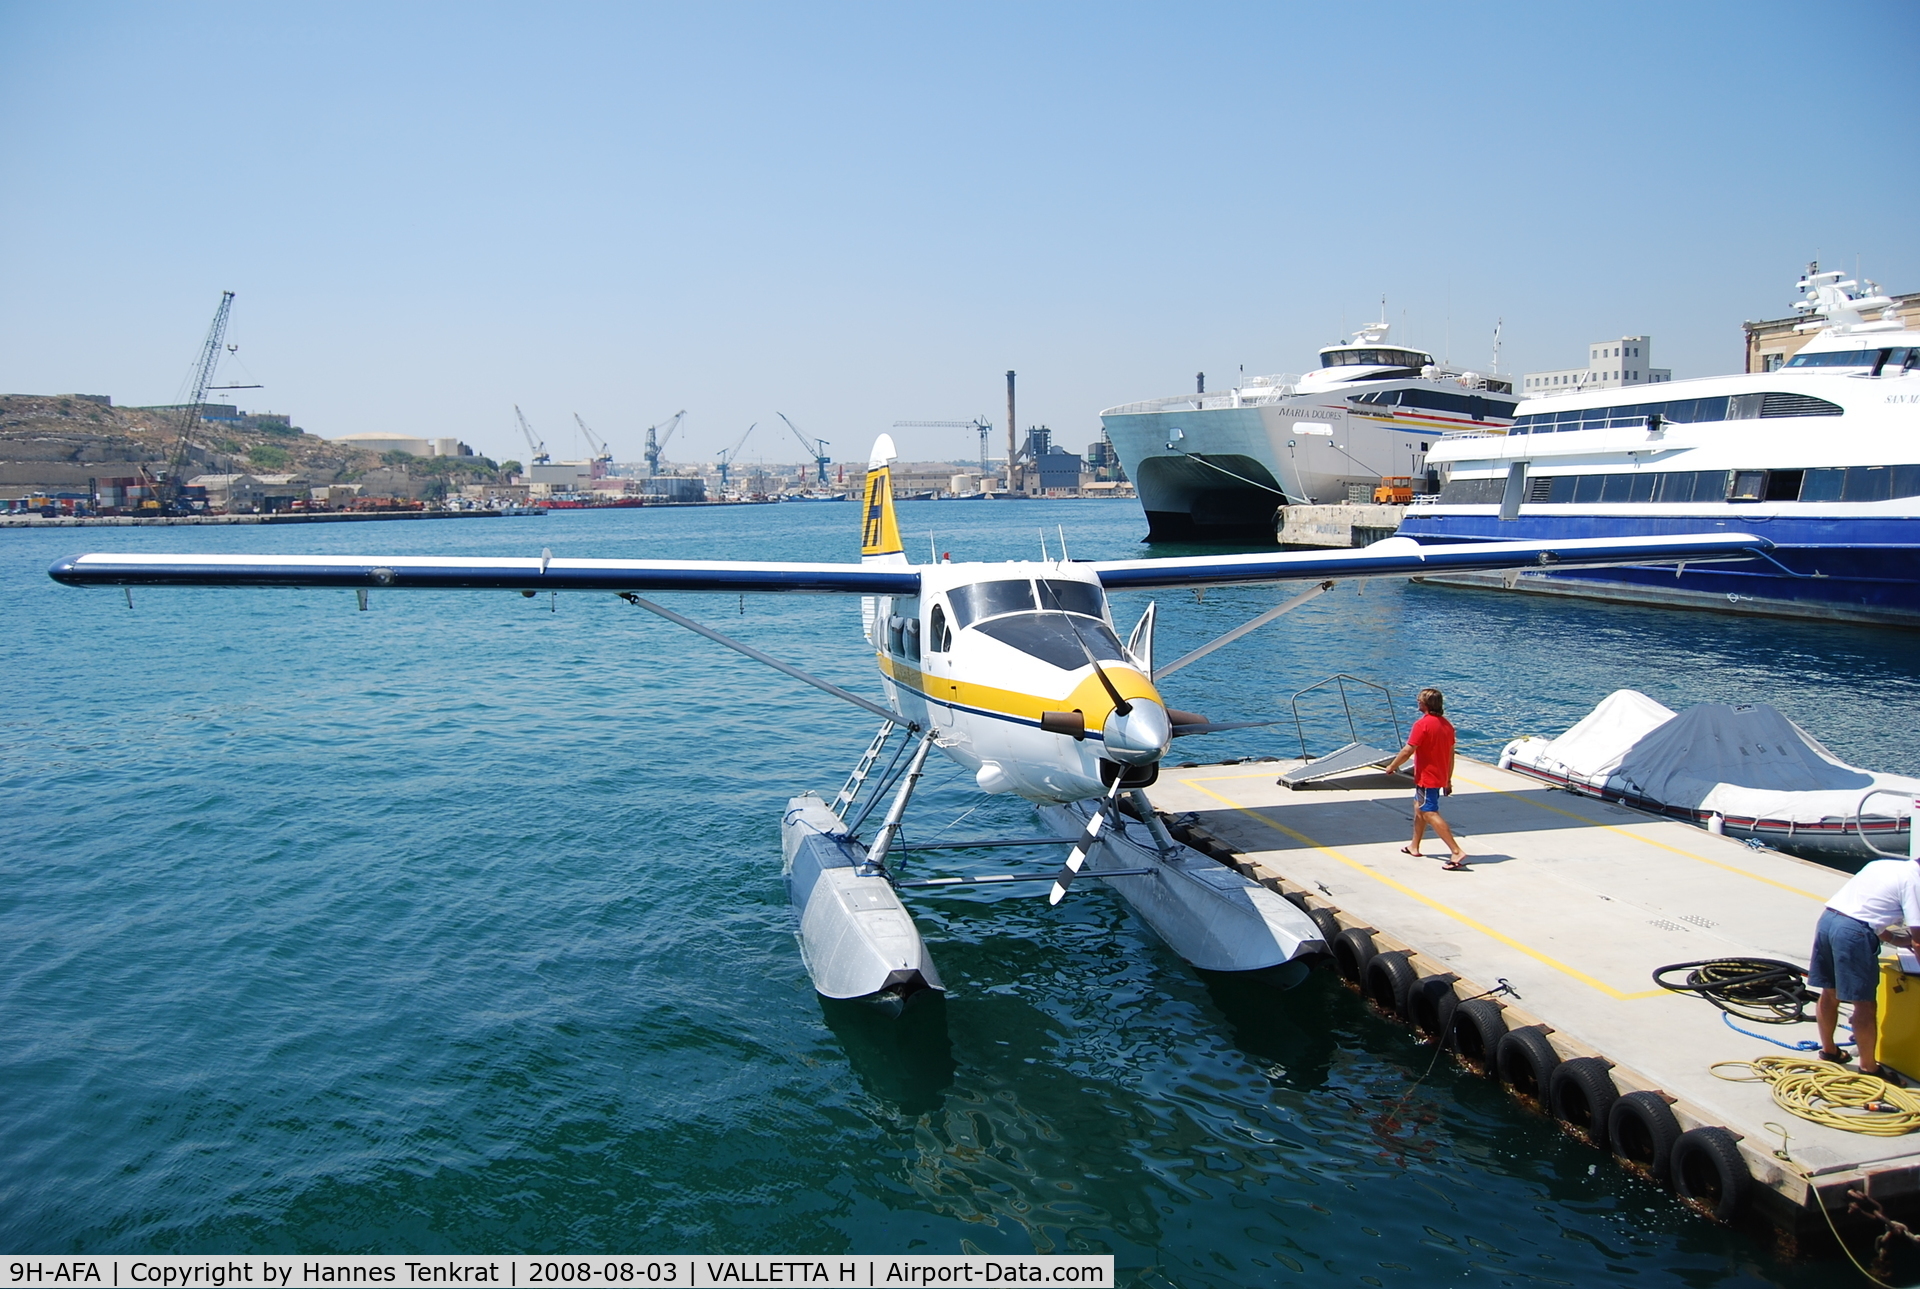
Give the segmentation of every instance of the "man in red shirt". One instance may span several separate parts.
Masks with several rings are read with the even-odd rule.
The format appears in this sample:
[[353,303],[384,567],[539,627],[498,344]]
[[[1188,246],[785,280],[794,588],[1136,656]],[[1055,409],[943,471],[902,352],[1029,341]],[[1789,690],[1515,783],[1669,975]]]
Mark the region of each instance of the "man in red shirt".
[[1415,801],[1412,841],[1402,852],[1417,857],[1428,826],[1450,848],[1451,856],[1442,868],[1451,871],[1465,871],[1468,858],[1439,812],[1441,795],[1451,795],[1455,744],[1455,729],[1444,716],[1444,699],[1439,690],[1428,687],[1420,692],[1417,703],[1422,714],[1412,726],[1406,743],[1387,766],[1387,773],[1396,773],[1410,756],[1414,762]]

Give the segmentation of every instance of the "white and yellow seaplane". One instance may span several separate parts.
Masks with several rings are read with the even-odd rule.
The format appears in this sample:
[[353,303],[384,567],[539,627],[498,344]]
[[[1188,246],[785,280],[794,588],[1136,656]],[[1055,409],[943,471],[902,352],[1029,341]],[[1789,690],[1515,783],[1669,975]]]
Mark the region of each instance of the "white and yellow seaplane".
[[[1305,976],[1305,959],[1325,949],[1318,927],[1289,901],[1174,840],[1145,794],[1175,738],[1234,728],[1167,705],[1158,685],[1165,677],[1348,579],[1504,569],[1538,564],[1621,565],[1750,558],[1770,543],[1743,533],[1539,542],[1428,544],[1394,537],[1362,549],[1083,562],[1049,558],[1035,562],[910,564],[903,550],[890,487],[891,438],[875,443],[866,479],[861,564],[563,559],[85,554],[55,563],[49,575],[67,584],[353,588],[361,602],[375,589],[485,589],[608,592],[879,716],[883,723],[841,790],[831,801],[808,792],[791,799],[781,821],[784,869],[806,967],[818,992],[829,998],[874,1000],[891,1006],[943,984],[899,892],[1028,879],[1022,875],[900,881],[887,865],[925,760],[935,748],[970,771],[984,793],[1013,793],[1032,802],[1054,836],[951,843],[949,847],[1060,845],[1071,847],[1057,873],[1039,873],[1057,904],[1083,869],[1113,888],[1181,957],[1203,970],[1267,973],[1284,985]],[[641,596],[666,591],[836,593],[862,596],[865,635],[880,672],[885,704],[846,691]],[[1181,658],[1156,664],[1152,603],[1122,643],[1112,620],[1108,592],[1292,582],[1312,585]],[[865,824],[890,792],[880,824],[863,840]],[[903,735],[887,768],[877,770],[895,734]]]

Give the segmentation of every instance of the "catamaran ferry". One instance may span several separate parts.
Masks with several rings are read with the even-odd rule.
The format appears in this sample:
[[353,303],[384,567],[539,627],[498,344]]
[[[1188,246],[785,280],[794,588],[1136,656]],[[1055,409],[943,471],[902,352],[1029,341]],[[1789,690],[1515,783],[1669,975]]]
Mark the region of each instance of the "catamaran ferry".
[[1633,389],[1525,401],[1507,432],[1466,434],[1436,443],[1426,459],[1444,481],[1437,496],[1416,498],[1397,532],[1422,541],[1547,540],[1735,529],[1764,535],[1774,544],[1765,557],[1726,565],[1576,570],[1539,569],[1473,581],[1523,590],[1774,615],[1920,626],[1920,333],[1901,323],[1891,298],[1810,265],[1796,310],[1808,316],[1795,330],[1819,333],[1776,371],[1671,382],[1653,402]]
[[1351,485],[1371,491],[1386,476],[1426,477],[1429,448],[1445,433],[1505,431],[1518,403],[1509,380],[1440,367],[1431,354],[1386,342],[1390,325],[1383,321],[1358,330],[1350,342],[1320,349],[1320,369],[1305,375],[1259,376],[1223,394],[1197,394],[1125,404],[1101,412],[1102,424],[1147,513],[1150,540],[1272,540],[1279,505],[1346,501]]

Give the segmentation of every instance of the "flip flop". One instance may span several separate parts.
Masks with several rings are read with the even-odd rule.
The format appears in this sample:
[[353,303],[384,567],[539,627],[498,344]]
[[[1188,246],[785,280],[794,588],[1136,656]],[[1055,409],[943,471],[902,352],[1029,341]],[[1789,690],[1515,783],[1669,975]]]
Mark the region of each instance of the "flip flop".
[[1463,860],[1450,860],[1442,865],[1443,871],[1467,871],[1470,865]]
[[1415,850],[1409,846],[1404,846],[1400,848],[1400,853],[1414,857],[1423,857],[1420,852]]

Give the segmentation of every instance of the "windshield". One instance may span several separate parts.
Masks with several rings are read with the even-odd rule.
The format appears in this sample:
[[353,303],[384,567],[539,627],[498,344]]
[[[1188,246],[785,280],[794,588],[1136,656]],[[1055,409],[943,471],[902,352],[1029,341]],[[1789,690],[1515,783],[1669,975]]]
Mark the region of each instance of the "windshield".
[[1103,594],[1101,588],[1086,583],[1043,579],[1038,584],[1041,607],[1048,609],[1057,609],[1098,618],[1103,618]]
[[1072,670],[1086,666],[1088,653],[1100,661],[1129,662],[1117,638],[1104,622],[1057,612],[1034,612],[985,622],[976,628],[979,632],[1063,670]]
[[962,629],[982,619],[1006,613],[1037,608],[1031,582],[1024,578],[979,583],[955,588],[949,594],[955,624]]

